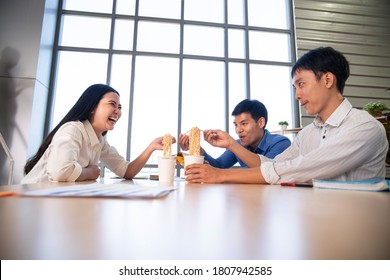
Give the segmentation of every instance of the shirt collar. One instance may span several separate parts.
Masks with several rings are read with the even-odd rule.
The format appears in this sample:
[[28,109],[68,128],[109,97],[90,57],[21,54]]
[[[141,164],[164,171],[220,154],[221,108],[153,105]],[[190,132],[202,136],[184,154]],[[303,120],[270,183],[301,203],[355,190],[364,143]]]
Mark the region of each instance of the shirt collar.
[[[337,108],[326,121],[325,124],[336,127],[340,126],[350,111],[351,111],[352,107],[351,103],[345,97],[343,101]],[[324,124],[321,120],[318,115],[317,115],[313,122],[315,126],[320,127],[324,125]]]
[[83,124],[90,140],[91,146],[94,146],[101,143],[103,139],[103,138],[102,134],[100,137],[97,136],[89,120],[85,120],[84,122],[83,120]]
[[[270,132],[266,129],[264,129],[264,134],[259,144],[256,149],[251,152],[253,152],[258,154],[263,152],[267,150],[267,139],[270,134]],[[249,146],[248,149],[250,149]],[[257,152],[258,151],[260,152]]]

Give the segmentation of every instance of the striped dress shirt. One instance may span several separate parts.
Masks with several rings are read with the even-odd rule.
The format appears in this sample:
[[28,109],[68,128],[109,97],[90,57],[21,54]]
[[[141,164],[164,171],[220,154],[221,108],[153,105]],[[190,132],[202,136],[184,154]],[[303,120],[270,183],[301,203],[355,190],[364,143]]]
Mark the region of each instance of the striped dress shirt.
[[311,125],[305,127],[298,133],[290,147],[273,160],[261,155],[261,172],[266,181],[271,184],[277,184],[281,182],[305,182],[314,179],[329,179],[341,181],[380,178],[385,178],[385,160],[388,149],[388,143],[384,126],[365,111],[354,108],[346,98],[324,124],[317,116]]

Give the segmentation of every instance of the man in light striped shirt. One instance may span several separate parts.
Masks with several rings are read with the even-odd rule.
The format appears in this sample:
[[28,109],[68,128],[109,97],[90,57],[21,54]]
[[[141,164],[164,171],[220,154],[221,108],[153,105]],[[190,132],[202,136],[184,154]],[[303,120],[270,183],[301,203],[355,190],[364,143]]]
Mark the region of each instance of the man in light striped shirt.
[[241,158],[251,168],[245,169],[218,169],[206,164],[189,165],[185,171],[186,181],[197,183],[205,182],[214,183],[231,182],[242,183],[262,183],[277,184],[281,182],[305,182],[314,179],[330,179],[339,181],[372,179],[385,177],[385,160],[388,149],[388,143],[383,125],[365,111],[353,108],[351,104],[343,95],[344,86],[349,74],[349,64],[344,55],[330,47],[322,47],[310,51],[301,57],[293,67],[291,72],[296,98],[309,115],[316,115],[315,120],[299,132],[290,147],[273,159],[261,155],[255,157],[242,148],[228,133],[220,130],[209,130],[205,140],[215,146],[229,149]]

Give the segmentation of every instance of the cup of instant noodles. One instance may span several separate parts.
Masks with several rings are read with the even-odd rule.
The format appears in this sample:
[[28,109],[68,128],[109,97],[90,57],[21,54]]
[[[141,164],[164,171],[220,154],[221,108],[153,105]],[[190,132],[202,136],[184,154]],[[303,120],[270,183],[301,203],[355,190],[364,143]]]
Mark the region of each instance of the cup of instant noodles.
[[203,164],[204,162],[204,156],[198,155],[184,155],[184,167],[188,166],[189,165],[197,163],[198,164]]

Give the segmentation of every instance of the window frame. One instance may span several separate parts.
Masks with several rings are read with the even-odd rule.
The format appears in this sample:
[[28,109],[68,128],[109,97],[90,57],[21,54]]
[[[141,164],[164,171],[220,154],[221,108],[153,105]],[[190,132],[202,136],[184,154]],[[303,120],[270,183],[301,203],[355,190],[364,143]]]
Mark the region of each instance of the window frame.
[[[185,0],[181,0],[181,14],[180,19],[176,19],[142,16],[138,15],[139,9],[139,0],[135,0],[135,14],[131,15],[115,14],[117,0],[113,0],[112,14],[83,11],[75,11],[63,9],[64,0],[59,0],[59,6],[57,22],[51,74],[51,80],[49,88],[49,99],[47,111],[47,118],[45,128],[46,135],[51,131],[55,98],[57,73],[58,67],[58,54],[62,51],[90,52],[108,54],[106,83],[110,85],[112,64],[114,54],[122,54],[131,55],[131,68],[129,104],[126,104],[129,110],[128,115],[128,126],[126,160],[130,160],[132,156],[131,150],[132,132],[132,123],[134,92],[134,86],[136,62],[138,56],[153,56],[179,58],[178,110],[178,116],[177,125],[178,129],[177,136],[181,132],[182,126],[181,118],[182,114],[183,82],[183,60],[190,59],[220,61],[224,63],[225,78],[225,127],[220,127],[226,131],[235,131],[232,127],[229,102],[230,98],[229,73],[229,63],[243,63],[245,66],[245,79],[246,87],[245,98],[251,98],[250,66],[254,64],[282,66],[292,67],[296,60],[296,55],[293,8],[293,0],[286,0],[290,25],[288,29],[283,29],[264,27],[248,26],[248,0],[243,0],[244,9],[244,25],[232,24],[228,24],[228,4],[229,0],[224,0],[224,23],[204,22],[189,20],[184,20],[184,8]],[[67,15],[89,16],[107,18],[111,20],[111,27],[109,49],[104,49],[64,46],[59,45],[59,39],[61,38],[62,22],[62,18]],[[180,45],[178,54],[138,51],[137,46],[138,41],[137,34],[139,21],[147,21],[180,24]],[[224,33],[224,53],[222,57],[190,54],[184,54],[184,29],[186,25],[194,25],[204,27],[222,28]],[[291,61],[287,62],[255,60],[249,58],[249,33],[254,31],[265,32],[288,35]],[[114,50],[115,19],[132,20],[134,24],[133,41],[133,45],[131,50]],[[229,57],[229,30],[240,30],[244,32],[245,47],[244,45],[245,57],[241,58],[235,58]],[[299,109],[299,103],[292,97],[293,104],[291,104],[292,116],[291,122],[294,127],[300,126]],[[148,164],[144,167],[156,167],[156,164]],[[290,93],[293,94],[293,88]]]

